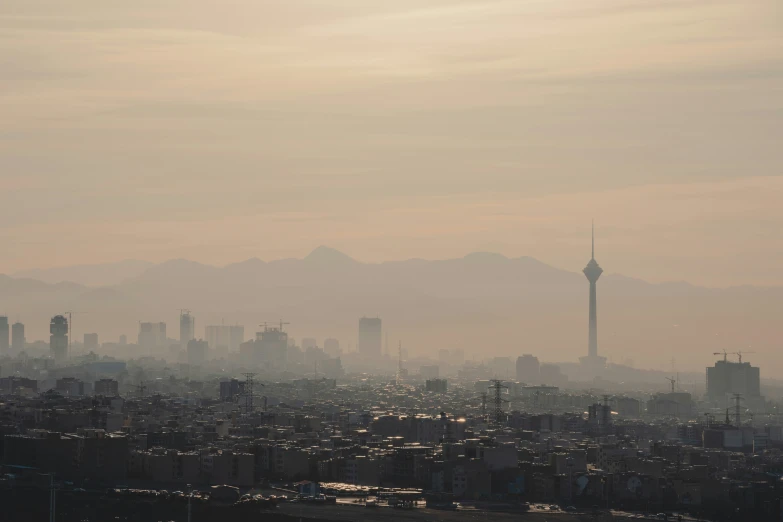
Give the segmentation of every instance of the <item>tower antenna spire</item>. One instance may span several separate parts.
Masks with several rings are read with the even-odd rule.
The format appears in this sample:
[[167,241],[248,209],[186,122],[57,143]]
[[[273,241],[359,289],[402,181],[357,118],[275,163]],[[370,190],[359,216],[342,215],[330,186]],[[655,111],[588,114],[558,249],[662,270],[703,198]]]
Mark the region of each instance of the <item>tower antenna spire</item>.
[[587,364],[595,364],[596,368],[604,366],[604,358],[599,358],[598,353],[597,326],[597,297],[596,284],[603,271],[595,259],[595,233],[594,220],[591,220],[591,243],[592,257],[583,271],[590,284],[589,319],[588,356],[584,359]]

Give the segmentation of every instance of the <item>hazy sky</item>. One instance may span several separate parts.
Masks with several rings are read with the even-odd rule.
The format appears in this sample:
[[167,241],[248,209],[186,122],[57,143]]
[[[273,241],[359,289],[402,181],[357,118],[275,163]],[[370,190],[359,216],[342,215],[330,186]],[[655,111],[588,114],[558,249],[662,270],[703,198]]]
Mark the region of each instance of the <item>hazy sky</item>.
[[446,258],[481,249],[531,257],[577,271],[589,258],[589,221],[594,216],[599,227],[598,259],[607,270],[652,280],[684,280],[709,285],[783,283],[783,3],[774,0],[2,0],[0,12],[0,271],[136,258],[154,261],[182,257],[218,265],[255,256],[267,259],[302,255],[323,243],[366,261],[419,257]]

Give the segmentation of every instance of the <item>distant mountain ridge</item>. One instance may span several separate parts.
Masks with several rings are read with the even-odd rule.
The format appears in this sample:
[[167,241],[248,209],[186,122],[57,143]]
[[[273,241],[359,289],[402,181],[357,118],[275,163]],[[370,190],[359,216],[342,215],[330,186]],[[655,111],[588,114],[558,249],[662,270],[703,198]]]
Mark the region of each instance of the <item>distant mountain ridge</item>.
[[[48,318],[68,310],[82,313],[74,318],[77,340],[83,333],[96,331],[104,341],[125,333],[134,340],[138,321],[166,321],[170,336],[176,337],[178,308],[190,308],[195,316],[199,338],[207,324],[237,323],[246,325],[246,336],[251,337],[258,323],[283,319],[292,323],[289,330],[294,337],[340,338],[345,348],[356,345],[358,317],[379,314],[392,341],[402,340],[413,353],[455,346],[478,356],[536,354],[543,360],[575,360],[586,351],[588,286],[583,274],[556,268],[529,257],[508,258],[494,253],[473,253],[461,258],[431,261],[414,259],[373,264],[360,262],[334,249],[321,246],[302,259],[265,261],[254,258],[220,267],[179,259],[122,272],[129,276],[105,286],[69,283],[54,284],[0,275],[0,312],[19,317],[28,325],[28,339],[48,339]],[[753,346],[755,361],[783,368],[783,357],[777,347],[783,334],[779,313],[783,306],[783,288],[742,287],[722,289],[702,288],[683,283],[653,284],[620,275],[607,274],[598,283],[599,351],[619,362],[629,357],[639,366],[668,369],[674,356],[683,367],[698,368],[713,360],[713,351]]]
[[155,264],[154,263],[136,260],[124,260],[118,262],[99,264],[89,264],[69,266],[46,269],[31,269],[14,273],[13,277],[34,279],[48,283],[71,282],[87,286],[107,286],[117,284],[125,279],[138,275]]

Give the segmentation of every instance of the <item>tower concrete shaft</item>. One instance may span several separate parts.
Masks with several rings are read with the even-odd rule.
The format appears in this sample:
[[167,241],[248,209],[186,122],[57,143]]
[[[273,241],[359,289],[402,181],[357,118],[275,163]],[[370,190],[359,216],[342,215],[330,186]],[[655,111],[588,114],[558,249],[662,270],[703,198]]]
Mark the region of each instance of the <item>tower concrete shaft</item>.
[[596,261],[594,255],[594,228],[593,226],[592,241],[592,257],[583,271],[590,284],[589,307],[589,329],[588,352],[588,357],[595,359],[598,355],[597,324],[597,282],[603,271]]
[[596,357],[598,354],[597,327],[597,286],[595,281],[591,281],[590,284],[589,311],[589,331],[588,356],[592,357]]

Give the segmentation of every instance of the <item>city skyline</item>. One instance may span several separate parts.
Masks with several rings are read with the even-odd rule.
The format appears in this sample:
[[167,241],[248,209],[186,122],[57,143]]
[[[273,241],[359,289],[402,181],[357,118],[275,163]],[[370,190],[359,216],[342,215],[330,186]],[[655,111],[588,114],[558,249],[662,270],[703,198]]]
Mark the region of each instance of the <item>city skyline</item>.
[[[354,317],[377,311],[392,323],[393,340],[403,338],[414,354],[431,354],[446,342],[471,354],[487,352],[480,346],[486,342],[485,325],[494,323],[497,331],[492,334],[492,352],[498,356],[515,356],[519,349],[543,356],[543,362],[575,361],[584,354],[583,340],[590,328],[581,329],[588,289],[584,287],[585,275],[572,271],[561,271],[529,258],[510,259],[490,254],[474,254],[461,259],[427,262],[412,260],[404,263],[364,264],[330,248],[319,247],[304,259],[270,262],[251,261],[219,269],[180,260],[155,266],[141,276],[111,289],[110,295],[121,299],[99,311],[80,306],[75,340],[87,332],[99,332],[102,339],[111,339],[122,333],[134,337],[135,320],[164,321],[176,328],[175,316],[185,301],[202,324],[248,324],[250,334],[260,318],[281,316],[294,321],[290,330],[295,337],[338,337],[355,351]],[[610,274],[604,277],[602,353],[610,362],[660,370],[676,367],[684,371],[699,369],[716,349],[732,351],[752,345],[758,351],[753,360],[772,370],[779,364],[775,344],[777,324],[770,311],[749,314],[748,304],[773,297],[766,289],[747,302],[749,288],[724,289],[722,299],[711,290],[681,284],[651,285],[627,277]],[[460,266],[502,299],[516,299],[494,311],[480,294],[472,297],[468,308],[461,310],[451,305],[435,313],[433,327],[423,329],[407,315],[413,308],[404,302],[408,291],[448,299],[465,291],[453,286],[467,283],[464,278],[446,279],[429,289],[417,288],[415,282],[434,278],[435,283]],[[288,284],[300,285],[299,281],[329,281],[334,297],[358,291],[378,293],[379,299],[365,297],[353,307],[340,306],[340,312],[326,300],[321,307],[307,301],[283,313],[274,303],[291,298],[273,290],[279,277]],[[713,307],[722,314],[731,306],[742,316],[709,336],[702,320],[682,305],[696,298],[704,310]],[[535,350],[510,342],[519,326],[514,319],[507,324],[498,324],[492,313],[508,314],[510,310],[526,321],[525,332],[534,343]],[[132,312],[123,323],[122,314],[112,313],[113,307],[127,308],[126,295],[149,300],[143,311]],[[23,313],[30,340],[41,339],[42,322],[37,314]],[[762,331],[757,328],[752,339],[747,337],[743,328],[729,327],[749,320],[769,322]],[[236,300],[254,287],[269,299],[263,302]],[[675,324],[666,324],[656,333],[639,334],[655,322],[669,321],[673,312],[679,318]],[[449,314],[475,316],[457,327],[449,319]],[[208,298],[214,291],[233,297],[222,303]],[[661,359],[651,347],[663,345],[670,355]],[[84,289],[88,296],[101,295],[102,289]],[[564,321],[571,326],[567,331],[553,326]],[[391,304],[386,296],[392,287],[396,295]],[[544,299],[548,307],[535,306],[536,299]],[[433,314],[424,308],[418,311],[424,318]],[[148,292],[156,287],[162,292],[158,297]],[[550,303],[549,294],[560,297]],[[526,286],[536,279],[541,284]]]
[[783,41],[781,0],[198,0],[1,0],[0,10],[0,480],[3,522],[95,522],[267,520],[444,522],[715,521],[783,522],[783,233]]

